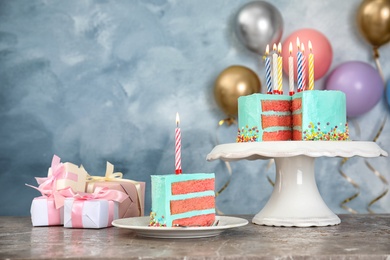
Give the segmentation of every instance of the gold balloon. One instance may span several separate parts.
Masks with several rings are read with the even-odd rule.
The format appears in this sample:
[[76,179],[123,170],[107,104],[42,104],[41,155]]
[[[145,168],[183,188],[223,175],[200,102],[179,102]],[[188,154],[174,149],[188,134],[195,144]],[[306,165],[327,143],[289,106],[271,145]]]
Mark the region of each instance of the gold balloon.
[[252,94],[257,93],[261,91],[261,83],[256,73],[250,69],[243,66],[235,65],[229,67],[222,71],[218,77],[215,82],[214,91],[215,100],[220,108],[229,116],[233,116],[237,115],[238,111],[238,97]]
[[390,0],[364,0],[360,6],[358,10],[357,17],[358,25],[361,32],[368,42],[373,46],[374,50],[378,48],[386,43],[390,41]]

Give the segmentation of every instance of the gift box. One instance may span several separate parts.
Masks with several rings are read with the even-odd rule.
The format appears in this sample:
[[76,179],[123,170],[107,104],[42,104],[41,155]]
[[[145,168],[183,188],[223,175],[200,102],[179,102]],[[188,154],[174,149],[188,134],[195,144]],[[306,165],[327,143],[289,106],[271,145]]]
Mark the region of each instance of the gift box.
[[74,198],[66,198],[64,202],[64,227],[69,228],[103,228],[112,226],[112,220],[118,219],[119,207],[120,203],[127,199],[127,195],[121,191],[111,190],[105,187],[105,188],[98,187],[94,193],[79,193],[74,196]]
[[52,161],[51,166],[48,170],[48,176],[44,178],[36,178],[36,179],[41,189],[50,189],[61,190],[69,187],[75,192],[85,192],[86,178],[88,174],[82,166],[80,167],[68,162],[64,163],[60,163],[60,158],[54,154]]
[[50,198],[45,196],[40,196],[42,197],[37,197],[33,199],[31,206],[31,211],[30,209],[32,224],[34,226],[48,226],[63,225],[64,221],[63,218],[63,207],[56,208],[54,197]]
[[123,174],[119,172],[114,172],[114,167],[111,163],[107,162],[106,172],[105,177],[97,176],[91,176],[87,177],[87,186],[86,191],[90,193],[95,191],[96,188],[102,187],[106,187],[112,190],[115,190],[123,192],[127,194],[127,198],[123,202],[119,204],[119,218],[125,218],[143,216],[144,214],[144,206],[145,186],[145,182],[140,182],[126,179],[122,179]]
[[103,228],[112,226],[111,223],[113,220],[118,219],[118,203],[113,201],[103,200],[105,199],[85,200],[76,200],[72,198],[66,198],[64,205],[64,227],[69,228]]

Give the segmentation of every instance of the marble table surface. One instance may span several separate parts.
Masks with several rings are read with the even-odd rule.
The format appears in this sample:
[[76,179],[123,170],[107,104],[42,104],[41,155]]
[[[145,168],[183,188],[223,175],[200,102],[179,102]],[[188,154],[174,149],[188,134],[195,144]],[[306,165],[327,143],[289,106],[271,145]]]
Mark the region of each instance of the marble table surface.
[[[0,259],[7,259],[390,259],[390,214],[366,215],[344,215],[340,215],[341,225],[322,227],[296,228],[261,226],[250,223],[245,226],[227,230],[217,236],[208,238],[177,239],[167,239],[145,238],[137,236],[133,231],[114,227],[96,230],[88,229],[67,229],[59,226],[55,227],[32,227],[30,217],[0,217]],[[244,215],[239,217],[251,220],[253,216]]]

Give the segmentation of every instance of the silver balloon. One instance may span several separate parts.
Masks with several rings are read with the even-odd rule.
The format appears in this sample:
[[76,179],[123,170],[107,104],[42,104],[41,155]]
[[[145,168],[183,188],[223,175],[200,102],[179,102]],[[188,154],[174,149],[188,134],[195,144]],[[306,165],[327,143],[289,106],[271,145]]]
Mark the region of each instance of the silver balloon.
[[283,20],[280,12],[270,3],[262,1],[254,1],[243,6],[238,12],[235,19],[235,31],[238,38],[249,50],[263,55],[267,44],[271,44],[279,42],[282,36],[283,30]]

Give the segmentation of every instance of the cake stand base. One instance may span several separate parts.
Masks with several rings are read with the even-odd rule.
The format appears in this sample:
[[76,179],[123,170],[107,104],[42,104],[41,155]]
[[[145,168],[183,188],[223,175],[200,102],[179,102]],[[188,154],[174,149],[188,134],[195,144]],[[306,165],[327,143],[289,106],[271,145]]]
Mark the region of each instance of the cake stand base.
[[274,188],[270,198],[265,206],[252,220],[253,224],[272,226],[295,226],[299,227],[322,226],[336,225],[340,223],[339,217],[332,212],[327,206],[323,200],[318,190],[315,179],[314,170],[314,164],[315,158],[303,155],[297,156],[275,158],[276,172],[276,176]]

